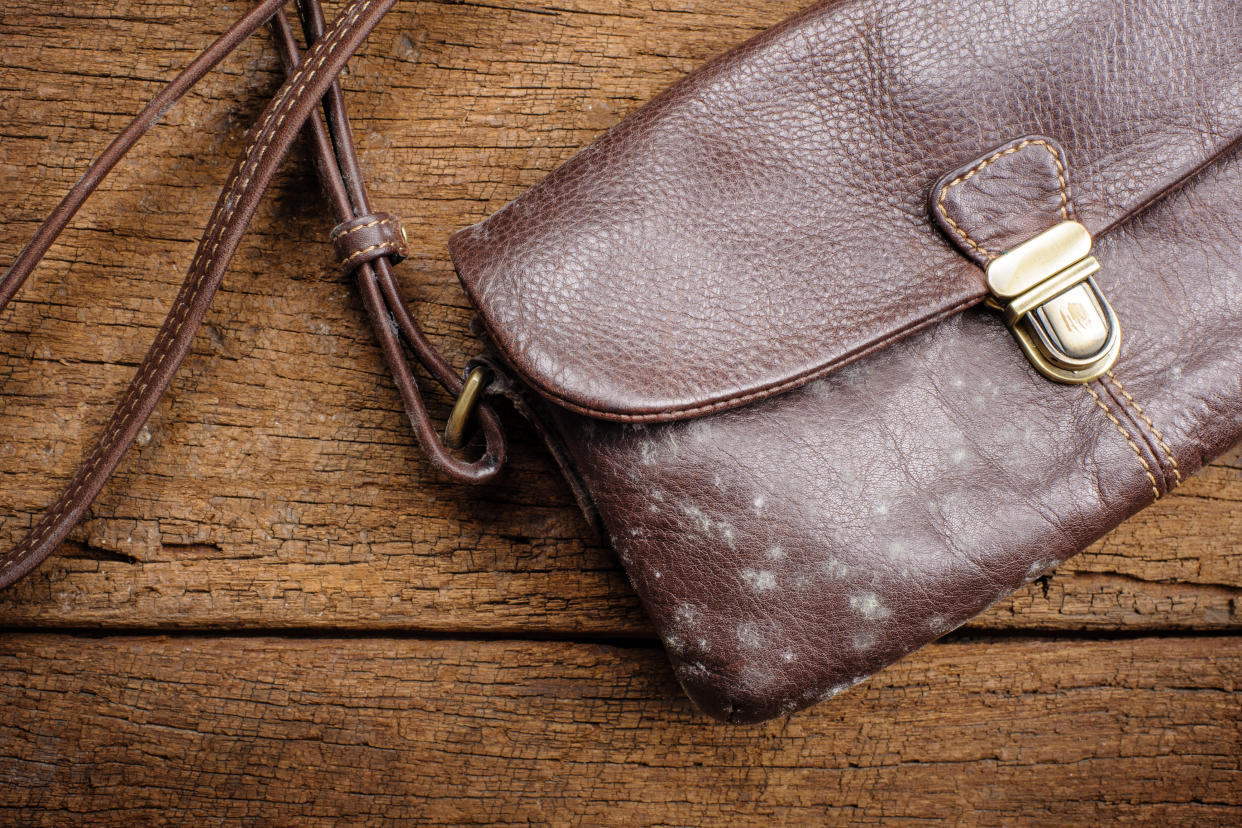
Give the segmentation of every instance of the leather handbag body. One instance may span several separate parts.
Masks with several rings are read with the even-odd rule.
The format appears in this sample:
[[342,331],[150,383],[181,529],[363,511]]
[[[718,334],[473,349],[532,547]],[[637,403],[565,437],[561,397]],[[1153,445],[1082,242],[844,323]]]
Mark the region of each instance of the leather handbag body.
[[[1242,4],[1232,0],[1085,0],[1073,4],[875,0],[837,0],[815,6],[705,65],[629,116],[492,217],[451,237],[450,252],[477,315],[484,352],[461,372],[443,362],[406,311],[390,268],[405,252],[398,218],[368,204],[336,75],[393,0],[354,0],[327,26],[316,3],[300,4],[308,51],[302,55],[275,1],[256,8],[169,89],[178,95],[251,30],[271,18],[291,75],[262,117],[222,196],[175,308],[96,449],[64,495],[0,563],[0,585],[31,571],[73,528],[171,379],[267,181],[300,130],[311,143],[337,221],[331,237],[342,268],[356,278],[418,438],[436,465],[467,483],[494,479],[505,459],[497,402],[506,401],[538,427],[586,513],[611,543],[659,632],[681,685],[705,713],[732,722],[764,721],[830,697],[949,631],[1084,548],[1242,438]],[[0,283],[2,306],[96,183],[89,174]],[[458,397],[443,439],[430,424],[409,357]],[[114,147],[118,159],[145,129],[141,116]]]

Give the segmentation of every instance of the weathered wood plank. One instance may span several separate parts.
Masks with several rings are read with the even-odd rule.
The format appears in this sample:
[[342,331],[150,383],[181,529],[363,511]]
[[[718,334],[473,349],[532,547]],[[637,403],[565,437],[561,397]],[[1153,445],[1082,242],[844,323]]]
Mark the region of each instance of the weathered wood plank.
[[738,728],[703,720],[681,696],[662,657],[654,650],[548,643],[347,639],[75,637],[12,635],[0,643],[0,684],[8,688],[0,732],[0,819],[9,824],[75,825],[89,812],[91,825],[200,824],[222,817],[299,825],[374,822],[381,817],[427,824],[744,825],[948,821],[958,825],[1236,825],[1242,818],[1242,722],[1238,715],[1242,637],[1147,638],[1062,644],[1034,639],[933,645],[817,710],[762,727]]
[[[520,426],[513,466],[503,482],[469,493],[434,476],[417,452],[356,298],[328,261],[327,218],[303,157],[277,181],[170,395],[70,546],[34,578],[0,597],[0,623],[12,626],[371,629],[647,635],[645,620],[610,554],[593,541],[548,460]],[[414,254],[399,273],[430,333],[460,364],[472,351],[466,307],[445,256],[446,235],[503,204],[632,108],[702,60],[792,12],[803,0],[647,4],[586,0],[553,5],[507,0],[501,3],[413,2],[400,4],[352,66],[347,85],[377,203],[406,215]],[[163,316],[246,125],[278,82],[275,56],[260,37],[166,118],[82,216],[13,308],[0,316],[0,500],[6,513],[0,540],[13,539],[70,474]],[[0,195],[0,263],[8,261],[92,156],[156,88],[246,4],[91,2],[73,7],[23,0],[0,8]],[[1242,462],[1235,453],[1064,569],[981,618],[975,626],[994,628],[1237,629],[1242,620]]]

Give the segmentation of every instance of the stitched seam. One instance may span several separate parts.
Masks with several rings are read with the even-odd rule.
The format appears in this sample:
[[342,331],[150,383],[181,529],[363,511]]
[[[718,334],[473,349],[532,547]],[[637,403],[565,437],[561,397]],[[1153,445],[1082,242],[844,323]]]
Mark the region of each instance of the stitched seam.
[[884,348],[909,334],[926,329],[937,322],[975,305],[980,301],[978,297],[970,297],[930,316],[913,323],[898,334],[889,334],[855,351],[781,382],[721,400],[684,407],[670,407],[654,413],[621,414],[606,408],[584,405],[557,391],[542,381],[537,380],[520,366],[518,361],[496,336],[484,317],[479,317],[491,341],[513,373],[542,395],[558,405],[576,413],[604,419],[611,422],[634,423],[656,423],[673,421],[687,417],[731,409],[755,401],[763,400],[786,391],[793,390],[822,378],[836,370]]
[[1130,432],[1108,408],[1099,395],[1090,385],[1084,384],[1083,386],[1113,425],[1122,436],[1138,458],[1150,483],[1155,501],[1161,498],[1156,478],[1149,463],[1143,455],[1141,450],[1134,440]]
[[342,232],[334,232],[329,239],[334,242],[344,237],[356,232],[379,225],[396,223],[396,217],[391,217],[380,219],[376,219]]
[[968,180],[997,160],[1019,151],[1030,145],[1043,146],[1052,156],[1057,173],[1061,200],[1060,211],[1063,219],[1069,220],[1070,214],[1066,169],[1058,150],[1045,139],[1027,139],[1014,146],[998,151],[942,187],[937,203],[937,211],[941,217],[958,235],[964,242],[988,259],[995,258],[996,254],[990,251],[970,237],[968,233],[948,215],[945,203],[948,192],[951,188]]
[[[152,374],[162,367],[166,359],[168,349],[183,327],[190,304],[189,298],[197,293],[214,262],[223,228],[235,211],[240,200],[232,190],[243,169],[251,168],[238,189],[243,192],[252,179],[257,163],[290,111],[285,105],[294,89],[294,98],[316,76],[335,43],[345,35],[353,22],[371,3],[362,1],[341,24],[331,37],[324,41],[321,54],[312,67],[305,64],[293,76],[303,75],[298,81],[287,86],[252,138],[243,155],[244,160],[232,173],[225,188],[226,196],[218,204],[228,206],[214,217],[207,233],[214,237],[204,265],[189,288],[181,291],[169,316],[153,344],[156,348],[154,361],[146,362],[132,383],[120,406],[112,416],[106,433],[92,452],[90,461],[75,477],[75,484],[58,498],[50,511],[32,527],[32,532],[9,551],[0,562],[0,570],[7,569],[39,544],[47,535],[69,508],[69,504],[90,478],[102,458],[110,450],[126,419],[148,385]],[[253,157],[251,152],[264,134],[264,141]],[[202,256],[197,254],[190,267],[192,272]],[[175,328],[169,328],[169,321],[177,319]],[[272,122],[278,111],[281,117]],[[168,335],[161,335],[168,330],[173,331]]]
[[1115,375],[1111,369],[1105,373],[1116,388],[1134,409],[1138,415],[1150,428],[1157,442],[1170,464],[1175,477],[1176,485],[1180,485],[1183,479],[1181,471],[1177,461],[1165,439],[1150,417],[1146,413],[1141,406],[1125,388],[1121,381]]
[[388,247],[392,247],[395,253],[397,247],[396,243],[391,241],[386,241],[377,243],[361,249],[340,261],[339,265],[345,270],[351,262],[359,257],[378,249]]

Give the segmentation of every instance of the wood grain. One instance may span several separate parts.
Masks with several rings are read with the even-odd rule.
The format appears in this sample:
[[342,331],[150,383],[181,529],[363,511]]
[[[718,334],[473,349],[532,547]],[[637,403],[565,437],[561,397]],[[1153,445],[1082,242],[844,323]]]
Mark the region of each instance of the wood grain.
[[793,825],[949,822],[959,825],[1238,824],[1242,738],[1236,694],[1242,671],[1242,637],[1145,638],[1064,644],[1035,639],[934,645],[813,712],[761,727],[739,728],[705,721],[680,696],[662,656],[654,650],[550,643],[197,637],[69,639],[53,635],[19,635],[0,642],[0,683],[11,688],[0,736],[0,820],[71,826],[92,812],[91,825],[198,824],[218,817],[302,825],[364,822],[378,817],[434,825]]
[[[656,825],[881,823],[1226,825],[1242,823],[1238,678],[1242,669],[1242,453],[1234,451],[1070,563],[987,612],[949,642],[927,649],[817,711],[759,728],[731,729],[705,721],[680,694],[614,557],[593,538],[535,437],[511,417],[514,461],[500,483],[469,491],[438,478],[420,456],[354,293],[332,266],[328,218],[304,153],[298,152],[274,184],[170,393],[70,544],[0,603],[0,823],[25,824],[347,823]],[[413,250],[398,276],[431,337],[460,365],[478,347],[443,244],[450,233],[501,206],[629,111],[705,59],[797,10],[804,0],[587,0],[466,2],[401,2],[353,63],[345,83],[376,205],[404,216]],[[260,35],[170,112],[74,224],[0,322],[0,543],[14,540],[68,477],[102,424],[168,307],[244,131],[280,81],[276,56]],[[247,3],[14,1],[0,7],[0,265],[8,262],[111,135]]]

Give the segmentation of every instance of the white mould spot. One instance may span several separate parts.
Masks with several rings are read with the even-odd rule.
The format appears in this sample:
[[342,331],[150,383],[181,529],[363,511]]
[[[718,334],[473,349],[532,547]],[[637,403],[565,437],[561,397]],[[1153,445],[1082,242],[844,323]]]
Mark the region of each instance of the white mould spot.
[[832,578],[845,578],[849,573],[850,567],[834,557],[830,557],[821,564],[822,571],[828,576]]
[[891,610],[883,604],[875,593],[866,592],[853,595],[849,597],[849,604],[852,611],[869,620],[881,620],[891,616]]
[[639,459],[642,464],[647,465],[652,465],[656,462],[657,447],[655,443],[650,441],[645,441],[639,444]]
[[771,571],[746,569],[740,573],[742,578],[750,588],[753,591],[757,593],[769,592],[776,588],[776,580],[774,575]]
[[1055,560],[1036,560],[1030,566],[1023,581],[1028,583],[1034,580],[1055,566]]
[[730,547],[734,545],[736,533],[734,527],[727,522],[714,519],[708,515],[700,508],[692,504],[686,504],[681,507],[682,513],[693,522],[694,526],[701,532],[705,534],[718,534]]
[[852,640],[852,646],[857,651],[864,651],[872,649],[876,643],[876,636],[871,633],[859,633],[854,636]]
[[781,546],[773,546],[766,551],[766,555],[768,559],[775,561],[781,560],[785,558],[787,553]]
[[968,451],[962,447],[958,447],[951,452],[950,459],[955,464],[960,464],[968,457]]
[[678,665],[675,669],[678,674],[690,677],[703,677],[708,676],[710,672],[706,666],[700,662],[689,662]]
[[820,702],[826,701],[842,693],[849,689],[851,685],[848,683],[841,683],[829,688],[821,693],[818,698]]
[[796,656],[792,651],[786,650],[781,655],[782,660],[786,663],[791,663],[796,660]]
[[938,635],[944,635],[964,625],[969,618],[968,616],[959,621],[955,621],[940,616],[936,616],[928,620],[927,625],[932,632]]
[[761,690],[770,686],[778,681],[779,677],[770,672],[753,665],[747,665],[740,670],[738,677],[741,684],[745,687],[752,690]]
[[758,626],[753,622],[747,621],[738,625],[736,629],[736,635],[739,642],[743,645],[750,648],[757,648],[761,647],[763,643],[761,631]]
[[678,603],[674,610],[674,619],[678,624],[691,627],[697,625],[701,618],[700,610],[692,605],[683,603]]
[[711,427],[710,423],[704,420],[697,420],[689,427],[689,433],[692,439],[697,442],[702,443],[708,442],[711,437]]
[[761,511],[764,507],[766,502],[764,496],[760,495],[755,497],[752,501],[753,508],[757,511]]
[[877,501],[873,507],[873,513],[878,516],[888,515],[890,507],[887,501],[880,500],[882,501]]

